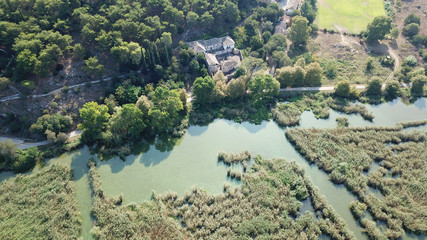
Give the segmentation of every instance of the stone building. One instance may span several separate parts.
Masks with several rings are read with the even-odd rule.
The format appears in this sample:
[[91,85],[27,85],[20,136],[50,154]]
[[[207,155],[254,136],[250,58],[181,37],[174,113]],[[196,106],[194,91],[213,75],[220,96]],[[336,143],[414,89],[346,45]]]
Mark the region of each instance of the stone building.
[[238,67],[239,67],[242,59],[242,55],[239,49],[235,49],[235,42],[231,37],[227,36],[220,38],[214,38],[206,40],[199,40],[187,43],[189,47],[193,49],[196,54],[200,53],[204,54],[209,74],[212,75],[216,74],[220,69],[225,75],[230,74]]

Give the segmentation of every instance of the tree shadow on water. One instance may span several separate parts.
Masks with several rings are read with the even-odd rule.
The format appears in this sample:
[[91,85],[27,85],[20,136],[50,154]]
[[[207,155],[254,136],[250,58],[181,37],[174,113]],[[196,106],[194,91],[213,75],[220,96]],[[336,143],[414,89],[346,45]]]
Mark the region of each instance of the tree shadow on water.
[[191,136],[199,136],[203,134],[203,133],[207,131],[208,127],[209,126],[198,126],[194,125],[196,126],[190,126],[187,131]]
[[419,109],[425,109],[426,107],[426,98],[420,98],[416,100],[413,104],[415,106]]
[[154,149],[151,149],[141,157],[140,162],[146,167],[150,167],[158,165],[160,163],[169,157],[170,153],[171,152],[162,152],[158,150]]
[[79,180],[83,177],[88,174],[89,169],[87,165],[89,159],[93,157],[90,153],[87,147],[85,147],[72,153],[71,161],[70,166],[73,172],[74,181],[78,181]]

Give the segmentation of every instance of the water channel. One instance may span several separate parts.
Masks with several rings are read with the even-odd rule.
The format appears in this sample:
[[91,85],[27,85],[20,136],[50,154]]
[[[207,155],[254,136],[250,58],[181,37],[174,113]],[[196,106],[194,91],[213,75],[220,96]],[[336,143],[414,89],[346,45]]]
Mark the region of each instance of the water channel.
[[[128,156],[125,162],[117,157],[103,162],[98,161],[98,165],[103,187],[108,196],[123,194],[124,204],[135,202],[139,203],[150,198],[152,191],[162,193],[170,190],[182,195],[186,190],[190,191],[193,186],[204,188],[209,193],[216,194],[222,191],[224,183],[228,182],[231,186],[237,186],[236,181],[229,181],[226,175],[228,167],[217,162],[217,155],[219,151],[237,152],[248,150],[254,155],[259,154],[265,158],[283,158],[289,161],[294,161],[305,170],[305,174],[326,198],[328,202],[348,225],[357,239],[367,239],[348,209],[349,203],[357,198],[340,185],[336,185],[329,181],[327,174],[318,169],[316,165],[310,165],[292,146],[285,137],[285,130],[272,121],[264,121],[259,126],[245,122],[241,124],[222,119],[218,119],[207,126],[191,126],[171,152],[161,152],[151,146],[149,150],[143,153]],[[401,121],[410,121],[427,119],[427,98],[423,98],[410,105],[406,105],[399,100],[374,106],[366,106],[376,116],[372,122],[363,120],[359,115],[345,115],[331,110],[329,119],[316,119],[311,112],[303,112],[299,127],[331,128],[336,126],[336,118],[342,116],[348,116],[350,126],[392,126]],[[71,166],[74,171],[75,184],[80,211],[82,213],[83,227],[82,238],[91,240],[90,231],[92,224],[92,220],[90,216],[91,198],[91,192],[88,185],[87,164],[88,159],[97,157],[90,154],[89,149],[85,147],[77,151],[65,154],[48,162],[60,162]],[[0,173],[0,181],[13,176],[10,172]],[[417,239],[416,235],[406,235],[404,239]],[[418,129],[427,130],[425,126]]]

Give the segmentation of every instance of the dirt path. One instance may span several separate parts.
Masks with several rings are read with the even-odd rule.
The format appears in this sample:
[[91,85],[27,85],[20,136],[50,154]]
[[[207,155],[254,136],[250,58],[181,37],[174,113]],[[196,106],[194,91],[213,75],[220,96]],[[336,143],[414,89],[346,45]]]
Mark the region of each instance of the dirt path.
[[[62,91],[65,88],[71,89],[77,87],[85,86],[87,84],[94,84],[106,81],[109,81],[113,79],[113,77],[107,77],[102,79],[91,81],[90,81],[78,84],[67,86],[62,87],[55,90],[53,90],[45,94],[32,95],[26,96],[29,98],[39,98],[49,96],[57,93]],[[7,96],[0,99],[0,102],[5,102],[18,99],[22,96],[19,94],[14,94],[16,95]],[[123,75],[117,77],[120,78],[127,76],[129,74],[125,74]]]
[[25,150],[26,149],[39,146],[46,145],[50,142],[46,141],[48,140],[36,142],[27,142],[27,140],[25,139],[9,137],[6,137],[0,136],[0,142],[7,141],[11,141],[15,143],[19,149]]
[[389,54],[395,61],[394,63],[394,67],[393,72],[391,72],[389,76],[388,76],[386,80],[383,84],[382,87],[385,88],[386,83],[393,78],[395,73],[399,70],[400,64],[400,59],[398,55],[393,49],[390,45],[389,43],[385,44],[387,45]]
[[393,49],[388,42],[387,45],[389,52],[390,56],[394,58],[395,60],[394,68],[393,72],[397,72],[400,66],[400,59],[398,55]]
[[[289,88],[283,88],[279,89],[279,92],[289,92],[306,91],[334,91],[335,87],[336,86],[323,86],[321,87],[307,87]],[[364,85],[355,85],[356,89],[358,90],[362,90],[366,89],[366,86]]]
[[[49,144],[49,141],[45,140],[43,141],[33,142],[29,139],[17,138],[12,137],[0,136],[0,142],[7,141],[11,141],[15,143],[19,149],[20,149],[24,150],[32,147],[36,147],[45,145]],[[75,130],[67,134],[69,138],[71,138],[79,135],[83,132],[80,130]]]

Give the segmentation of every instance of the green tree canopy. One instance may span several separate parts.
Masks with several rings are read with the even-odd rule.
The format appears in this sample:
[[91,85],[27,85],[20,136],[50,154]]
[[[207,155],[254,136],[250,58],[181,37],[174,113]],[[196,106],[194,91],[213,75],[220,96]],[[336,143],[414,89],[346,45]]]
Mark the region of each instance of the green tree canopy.
[[244,79],[244,77],[239,77],[241,78],[233,79],[227,83],[227,87],[226,90],[227,96],[231,99],[238,99],[244,97],[246,94],[246,83]]
[[400,85],[398,81],[390,81],[386,83],[385,91],[386,97],[386,98],[390,99],[394,99],[398,97],[400,94]]
[[120,144],[124,140],[129,139],[138,139],[138,138],[145,128],[147,126],[144,122],[144,115],[140,109],[136,108],[134,104],[125,104],[115,112],[111,118],[109,122],[109,130],[111,131],[112,135],[115,140],[116,144]]
[[411,87],[411,95],[416,97],[420,97],[424,95],[424,87],[427,82],[427,77],[425,76],[419,75],[411,79],[412,86]]
[[276,70],[276,78],[280,83],[281,88],[291,87],[293,85],[295,69],[294,68],[290,66],[287,66]]
[[104,66],[101,64],[99,62],[97,57],[91,57],[84,61],[85,62],[85,66],[82,67],[82,68],[86,73],[92,77],[97,76],[101,76],[104,72]]
[[334,93],[335,95],[340,97],[345,98],[349,97],[350,93],[350,82],[347,80],[343,80],[339,82],[338,83],[335,89]]
[[416,23],[411,23],[402,28],[402,32],[404,35],[410,38],[414,36],[418,33],[420,29],[420,25]]
[[195,97],[197,102],[202,105],[205,104],[210,103],[215,89],[215,83],[213,79],[209,76],[203,77],[205,78],[200,77],[196,78],[196,79],[193,84],[193,93]]
[[377,97],[381,96],[382,92],[381,90],[382,86],[382,82],[380,78],[376,77],[373,77],[368,84],[367,90],[366,91],[366,95],[372,97]]
[[316,62],[312,62],[314,63],[310,63],[306,68],[306,70],[305,81],[304,79],[305,86],[320,86],[322,78],[323,70],[320,65]]
[[384,39],[385,35],[389,33],[392,28],[392,20],[390,17],[382,16],[378,16],[374,18],[372,22],[368,24],[366,33],[367,39],[367,41],[373,42]]
[[153,106],[149,110],[149,114],[151,121],[151,126],[158,132],[163,132],[172,130],[175,125],[179,122],[179,113],[183,108],[183,104],[180,98],[179,90],[175,89],[171,90],[167,87],[159,86],[150,95]]
[[415,23],[419,25],[421,22],[420,17],[416,16],[416,15],[412,13],[410,14],[405,18],[404,23],[405,26],[411,24],[411,23]]
[[250,94],[255,101],[256,102],[258,102],[271,99],[278,95],[280,87],[280,83],[270,75],[266,75],[259,75],[251,79],[248,83],[248,87]]
[[92,143],[100,138],[100,133],[106,129],[110,116],[108,112],[108,107],[104,105],[100,105],[95,102],[89,102],[84,104],[83,108],[79,110],[82,121],[78,126],[78,128],[83,131],[83,138],[82,138],[85,142]]
[[292,20],[292,25],[288,33],[288,39],[293,43],[296,45],[303,44],[301,45],[306,45],[307,42],[309,38],[311,30],[309,26],[308,25],[309,21],[304,17],[300,16],[295,16]]
[[283,51],[285,51],[287,47],[287,42],[286,37],[282,34],[274,34],[264,46],[264,48],[266,51],[268,55],[272,55],[273,52],[278,50]]

